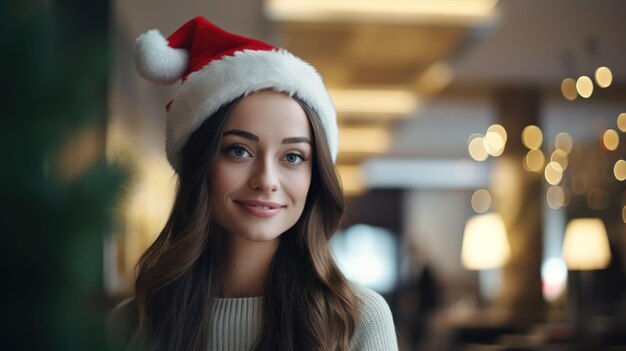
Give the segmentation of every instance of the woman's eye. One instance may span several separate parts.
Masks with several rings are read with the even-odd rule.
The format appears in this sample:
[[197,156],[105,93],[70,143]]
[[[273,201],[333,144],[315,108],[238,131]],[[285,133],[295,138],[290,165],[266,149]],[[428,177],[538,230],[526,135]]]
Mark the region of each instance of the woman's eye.
[[233,146],[227,149],[227,154],[236,157],[241,158],[246,157],[250,157],[250,153],[244,147],[240,146]]
[[285,156],[285,160],[289,163],[294,164],[298,164],[304,161],[304,157],[302,155],[295,153],[290,153]]

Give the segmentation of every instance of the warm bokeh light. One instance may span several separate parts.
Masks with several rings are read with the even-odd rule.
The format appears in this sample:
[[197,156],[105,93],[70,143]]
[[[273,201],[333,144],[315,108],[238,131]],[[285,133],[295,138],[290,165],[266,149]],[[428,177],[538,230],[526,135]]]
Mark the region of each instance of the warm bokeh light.
[[549,207],[553,209],[557,209],[561,207],[565,206],[566,201],[565,200],[565,193],[562,187],[558,186],[551,186],[547,191],[546,196],[546,200]]
[[566,152],[562,150],[558,149],[551,154],[550,160],[552,162],[556,162],[560,165],[563,170],[566,170],[568,166],[568,156]]
[[542,171],[545,164],[545,157],[542,151],[537,149],[529,150],[525,158],[525,168],[530,171],[538,173]]
[[503,126],[497,124],[493,124],[488,128],[484,138],[484,148],[490,156],[499,156],[503,153],[507,139],[507,135],[506,131]]
[[565,78],[561,83],[561,92],[564,98],[570,101],[572,101],[576,99],[578,95],[576,88],[576,82],[574,79],[570,78]]
[[608,150],[612,151],[616,150],[619,145],[619,135],[616,131],[612,129],[608,129],[603,133],[602,140],[602,146]]
[[504,223],[501,216],[495,213],[488,213],[471,217],[466,224],[462,244],[461,260],[464,267],[475,270],[497,268],[502,266],[509,260],[511,253]]
[[479,213],[483,213],[487,211],[491,206],[492,199],[490,194],[487,190],[483,189],[479,189],[474,192],[471,198],[471,205],[475,212]]
[[504,149],[505,142],[501,135],[495,132],[488,132],[483,139],[484,148],[490,156],[499,156],[503,153]]
[[626,222],[626,207],[625,205],[622,209],[622,219],[625,224]]
[[413,92],[402,90],[372,90],[329,89],[329,93],[333,100],[338,114],[342,115],[347,114],[369,115],[373,114],[378,116],[393,115],[401,115],[405,116],[414,111],[418,105],[418,100]]
[[582,77],[579,77],[576,83],[576,88],[580,96],[584,98],[588,98],[592,95],[593,91],[593,83],[591,79],[589,77],[585,76],[580,76]]
[[586,175],[580,173],[573,176],[571,184],[573,193],[577,195],[581,195],[585,194],[588,190],[588,180]]
[[615,163],[614,168],[614,174],[616,179],[620,181],[624,181],[626,178],[626,161],[625,161],[621,159]]
[[361,167],[357,165],[340,165],[336,167],[340,177],[340,178],[344,192],[349,195],[355,195],[361,193],[364,189],[364,181],[361,170]]
[[487,159],[489,155],[485,149],[483,140],[485,139],[481,136],[478,135],[471,137],[468,146],[468,150],[470,155],[474,160],[479,161],[483,161]]
[[538,126],[534,125],[529,125],[524,128],[522,132],[522,141],[525,146],[529,149],[539,149],[543,141],[543,134],[541,130]]
[[384,127],[340,127],[339,134],[342,136],[339,139],[339,153],[382,153],[388,150],[391,143],[391,136],[389,130]]
[[487,133],[484,138],[489,146],[494,149],[498,150],[503,148],[505,144],[505,140],[503,139],[501,135],[495,132],[487,132]]
[[617,125],[621,132],[626,132],[626,113],[620,113],[618,116],[617,121]]
[[573,140],[571,136],[567,133],[565,132],[561,132],[556,135],[554,145],[556,149],[562,150],[566,153],[569,154],[571,151],[573,147]]
[[494,132],[500,135],[504,143],[506,143],[508,137],[505,129],[502,125],[498,124],[494,124],[490,126],[489,126],[487,130],[487,133]]
[[613,76],[611,71],[608,67],[602,66],[604,67],[599,67],[595,72],[595,80],[597,85],[602,88],[606,88],[610,86],[612,82],[613,78]]
[[563,170],[560,164],[556,162],[550,162],[546,167],[544,172],[546,181],[550,184],[553,185],[558,185],[562,179],[563,175]]
[[604,224],[600,219],[594,218],[578,218],[570,221],[567,226],[564,237],[562,255],[569,269],[576,270],[593,270],[605,268],[608,266],[611,257],[606,230]]

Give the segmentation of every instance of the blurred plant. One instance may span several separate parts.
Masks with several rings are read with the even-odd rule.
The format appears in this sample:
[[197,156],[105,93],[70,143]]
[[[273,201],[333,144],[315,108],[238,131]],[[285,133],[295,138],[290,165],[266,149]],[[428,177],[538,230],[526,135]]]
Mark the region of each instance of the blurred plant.
[[105,302],[102,287],[102,245],[104,236],[112,231],[112,210],[126,175],[123,170],[109,166],[104,159],[104,133],[108,68],[108,1],[44,1],[28,0],[0,2],[0,23],[4,24],[1,38],[3,79],[0,89],[2,100],[2,125],[0,137],[1,240],[3,321],[2,348],[8,350],[103,350],[113,347],[107,344],[104,330]]

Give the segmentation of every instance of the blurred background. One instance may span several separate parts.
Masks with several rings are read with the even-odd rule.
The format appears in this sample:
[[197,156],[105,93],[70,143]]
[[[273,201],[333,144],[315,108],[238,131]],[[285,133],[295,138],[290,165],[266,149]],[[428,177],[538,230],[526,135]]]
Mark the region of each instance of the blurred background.
[[[340,151],[337,164],[348,200],[347,216],[332,245],[342,270],[350,279],[373,288],[386,298],[393,312],[401,350],[626,350],[626,43],[626,2],[618,0],[579,1],[569,0],[286,0],[176,1],[154,0],[28,1],[15,5],[2,5],[9,33],[3,44],[19,53],[16,69],[6,74],[16,87],[2,86],[10,108],[4,130],[6,175],[3,181],[3,245],[9,259],[7,301],[27,301],[10,306],[8,322],[15,330],[13,339],[50,349],[96,349],[105,344],[88,340],[101,340],[99,318],[119,301],[133,294],[134,264],[159,233],[169,213],[176,179],[164,156],[165,106],[179,86],[156,86],[138,77],[131,58],[134,38],[153,27],[168,35],[193,16],[201,15],[229,31],[283,47],[312,64],[321,72],[337,108],[340,128]],[[79,330],[88,331],[83,338],[67,337]]]

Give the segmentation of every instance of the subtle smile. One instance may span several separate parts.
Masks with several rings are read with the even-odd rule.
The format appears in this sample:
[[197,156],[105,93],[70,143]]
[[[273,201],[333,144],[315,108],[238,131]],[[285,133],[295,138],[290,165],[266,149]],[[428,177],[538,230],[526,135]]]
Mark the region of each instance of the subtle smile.
[[252,200],[235,200],[234,202],[239,205],[245,210],[249,213],[253,215],[258,217],[265,218],[271,217],[279,213],[281,209],[285,208],[286,206],[279,204],[271,202],[267,202]]

